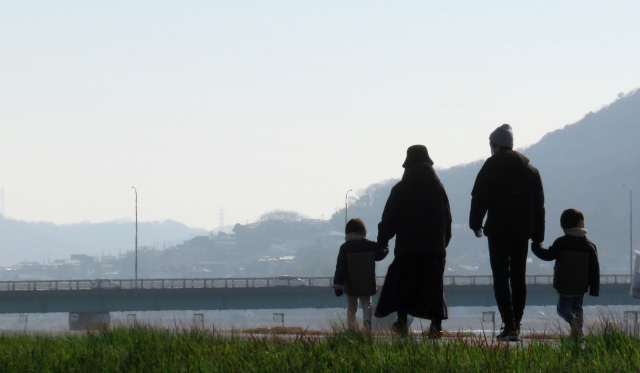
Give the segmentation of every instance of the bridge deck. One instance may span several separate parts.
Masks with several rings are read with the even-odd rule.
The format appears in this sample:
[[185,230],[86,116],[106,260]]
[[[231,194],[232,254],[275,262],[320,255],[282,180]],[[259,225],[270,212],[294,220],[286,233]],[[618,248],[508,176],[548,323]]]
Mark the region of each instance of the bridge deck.
[[[147,279],[135,281],[130,279],[112,280],[18,281],[0,282],[0,313],[92,312],[186,310],[261,309],[322,308],[345,307],[346,300],[336,297],[331,290],[332,277],[316,278],[299,278],[169,279]],[[495,306],[491,276],[446,276],[445,281],[445,291],[449,306]],[[638,300],[629,296],[629,275],[602,275],[601,280],[601,297],[585,297],[585,305],[610,305],[639,304]],[[551,285],[553,276],[527,276],[527,305],[554,305],[557,301],[557,294]],[[380,277],[377,282],[382,283],[384,278]]]

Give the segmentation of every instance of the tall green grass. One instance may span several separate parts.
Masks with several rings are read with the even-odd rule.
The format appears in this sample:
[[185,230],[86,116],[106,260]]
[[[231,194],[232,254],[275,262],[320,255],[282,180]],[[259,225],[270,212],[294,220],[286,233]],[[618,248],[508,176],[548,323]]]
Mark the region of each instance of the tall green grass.
[[612,325],[606,325],[599,331],[579,342],[567,337],[556,340],[537,340],[524,343],[508,343],[494,344],[482,336],[437,341],[416,337],[412,338],[374,337],[365,334],[345,332],[335,332],[325,336],[303,333],[285,336],[271,335],[252,335],[234,336],[195,329],[178,331],[162,330],[141,326],[70,335],[27,335],[17,334],[0,336],[0,372],[123,372],[197,372],[201,371],[240,372],[332,371],[347,372],[431,371],[598,372],[605,371],[633,372],[640,371],[640,340],[623,333]]

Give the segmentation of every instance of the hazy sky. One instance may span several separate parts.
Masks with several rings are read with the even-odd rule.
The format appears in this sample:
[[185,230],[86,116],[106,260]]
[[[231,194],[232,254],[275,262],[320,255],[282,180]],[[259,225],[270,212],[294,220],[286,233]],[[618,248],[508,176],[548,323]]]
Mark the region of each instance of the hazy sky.
[[134,185],[137,189],[140,221],[173,219],[194,227],[217,229],[221,206],[225,211],[225,225],[248,222],[273,209],[293,209],[311,218],[327,218],[344,204],[345,192],[401,175],[406,147],[418,143],[426,144],[439,169],[488,157],[488,134],[505,121],[514,127],[516,148],[535,143],[546,133],[572,123],[616,99],[618,93],[640,88],[640,2],[634,1],[347,1],[151,1],[1,1],[0,8],[0,186],[4,188],[6,216],[14,219],[63,223],[134,219]]

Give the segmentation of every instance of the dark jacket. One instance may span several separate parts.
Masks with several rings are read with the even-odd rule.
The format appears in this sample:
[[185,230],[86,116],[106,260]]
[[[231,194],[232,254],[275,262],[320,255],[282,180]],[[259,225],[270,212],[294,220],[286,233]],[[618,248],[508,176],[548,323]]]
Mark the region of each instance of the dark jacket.
[[537,169],[529,163],[529,159],[520,153],[512,150],[501,150],[486,160],[477,176],[473,189],[469,225],[472,230],[476,231],[483,227],[482,223],[486,213],[487,217],[484,227],[484,234],[491,238],[526,239],[531,238],[535,243],[544,241],[545,222],[544,193],[541,178]]
[[434,255],[446,257],[446,249],[451,238],[451,216],[449,202],[446,192],[433,167],[426,163],[420,163],[406,167],[402,179],[392,188],[384,209],[381,220],[378,226],[378,243],[383,246],[387,246],[390,239],[396,234],[395,256],[424,255]]
[[343,290],[346,294],[356,296],[366,296],[375,294],[377,290],[375,275],[375,262],[384,259],[388,253],[388,248],[384,248],[380,246],[375,242],[368,240],[362,235],[354,239],[351,239],[341,245],[338,256],[334,278],[334,288]]
[[533,253],[539,258],[546,261],[556,260],[554,268],[554,275],[553,286],[560,294],[572,296],[581,295],[588,291],[591,296],[599,296],[600,276],[600,271],[596,245],[591,241],[585,237],[578,237],[566,235],[555,240],[552,246],[547,249],[534,246],[532,248]]

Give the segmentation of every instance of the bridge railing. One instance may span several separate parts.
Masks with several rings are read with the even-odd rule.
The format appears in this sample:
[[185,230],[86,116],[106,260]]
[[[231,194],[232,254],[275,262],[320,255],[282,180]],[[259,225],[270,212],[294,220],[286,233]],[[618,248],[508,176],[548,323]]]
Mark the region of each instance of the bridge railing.
[[[13,291],[80,291],[116,289],[120,290],[141,289],[192,289],[215,288],[254,288],[277,287],[332,287],[333,277],[282,277],[256,278],[188,278],[166,279],[137,279],[108,279],[86,280],[49,280],[27,281],[0,281],[0,292]],[[477,276],[444,276],[444,282],[445,286],[468,285],[493,285],[493,278],[489,275],[481,275]],[[621,274],[603,274],[600,280],[602,284],[630,284],[630,276]],[[525,278],[528,285],[540,284],[549,286],[553,281],[553,275],[530,275]],[[381,286],[384,282],[384,277],[377,277],[376,282]]]

